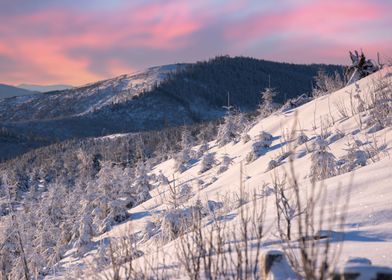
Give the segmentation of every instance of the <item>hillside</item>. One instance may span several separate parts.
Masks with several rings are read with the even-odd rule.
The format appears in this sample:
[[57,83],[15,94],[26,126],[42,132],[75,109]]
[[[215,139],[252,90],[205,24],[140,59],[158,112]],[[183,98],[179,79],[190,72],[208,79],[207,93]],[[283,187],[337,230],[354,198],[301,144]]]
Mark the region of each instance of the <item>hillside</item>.
[[130,75],[126,75],[76,88],[63,91],[51,92],[42,95],[0,100],[0,120],[4,126],[19,133],[32,134],[62,139],[78,137],[107,135],[113,133],[160,129],[166,126],[174,126],[221,118],[224,112],[223,108],[227,103],[227,92],[230,92],[230,103],[244,112],[254,110],[259,105],[259,94],[268,84],[268,77],[271,76],[271,83],[280,93],[276,98],[277,102],[311,91],[311,81],[321,67],[329,73],[342,69],[338,66],[316,65],[298,65],[272,62],[248,58],[239,58],[219,57],[210,61],[187,65],[182,64],[153,67],[141,72]]
[[64,90],[72,88],[72,86],[68,85],[54,84],[56,85],[44,85],[26,84],[21,84],[17,87],[31,91],[39,92],[43,93],[51,91],[55,91]]
[[[33,240],[26,250],[30,268],[40,272],[45,279],[105,278],[114,279],[116,274],[133,279],[143,278],[147,275],[153,279],[194,279],[195,275],[208,278],[208,274],[231,279],[258,278],[261,269],[258,265],[260,256],[271,250],[284,250],[295,272],[287,270],[287,266],[273,266],[274,274],[278,270],[287,277],[269,279],[301,279],[296,274],[329,272],[342,269],[372,273],[376,271],[391,271],[380,266],[392,266],[392,235],[390,182],[392,178],[390,153],[392,142],[391,120],[392,108],[392,70],[387,68],[333,93],[322,96],[296,108],[280,110],[264,118],[260,116],[250,122],[237,115],[228,115],[216,132],[200,129],[201,133],[212,135],[212,140],[189,129],[182,129],[179,150],[166,153],[168,159],[154,160],[143,138],[152,136],[139,134],[139,141],[125,133],[96,138],[109,144],[127,143],[123,138],[140,143],[134,147],[137,160],[133,166],[127,165],[127,156],[122,152],[117,159],[90,153],[86,146],[81,145],[66,157],[59,156],[67,152],[67,145],[58,146],[57,157],[50,158],[48,165],[55,168],[47,170],[36,164],[16,169],[13,164],[1,166],[8,175],[3,184],[9,184],[16,181],[11,196],[16,209],[25,209],[18,212],[19,225],[22,229],[22,241]],[[12,222],[7,217],[7,196],[3,194],[0,206],[2,210],[1,225],[7,238],[0,236],[7,248],[12,248]],[[295,261],[295,252],[305,252],[313,259],[311,265],[299,258]],[[16,261],[22,259],[17,250],[8,249],[2,253]],[[149,141],[159,141],[163,147],[173,143],[164,140],[171,137],[169,132]],[[34,163],[35,155],[25,161]],[[102,153],[113,153],[104,148]],[[308,264],[311,270],[304,271]],[[193,260],[200,260],[198,266]]]
[[0,84],[0,99],[8,98],[13,97],[18,97],[36,94],[32,91],[28,90],[17,87],[12,86],[4,84]]

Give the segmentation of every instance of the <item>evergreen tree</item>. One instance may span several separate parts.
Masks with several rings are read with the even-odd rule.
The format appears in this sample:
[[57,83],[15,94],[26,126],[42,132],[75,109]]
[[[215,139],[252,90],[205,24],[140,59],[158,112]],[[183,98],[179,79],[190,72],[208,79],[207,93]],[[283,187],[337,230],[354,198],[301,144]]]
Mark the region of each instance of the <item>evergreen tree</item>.
[[279,94],[278,93],[275,88],[268,87],[263,91],[261,93],[261,103],[259,107],[259,112],[262,117],[266,117],[270,115],[274,112],[275,108],[274,104],[273,103],[273,97],[277,96]]

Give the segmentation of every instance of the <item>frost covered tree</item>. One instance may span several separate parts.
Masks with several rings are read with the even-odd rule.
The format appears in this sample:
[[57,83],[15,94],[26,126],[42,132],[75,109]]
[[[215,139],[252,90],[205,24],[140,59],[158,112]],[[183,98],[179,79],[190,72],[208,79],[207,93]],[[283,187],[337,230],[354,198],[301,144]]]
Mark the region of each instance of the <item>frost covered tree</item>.
[[176,155],[175,160],[175,167],[178,171],[182,173],[183,172],[190,166],[188,166],[190,159],[191,161],[191,149],[194,143],[193,138],[188,129],[184,128],[181,135],[181,151]]
[[201,166],[200,169],[199,174],[203,173],[211,169],[215,164],[215,153],[207,153],[203,158],[201,162]]
[[92,213],[93,208],[90,202],[87,201],[83,201],[85,202],[82,202],[83,207],[81,216],[77,224],[78,229],[77,232],[77,238],[74,246],[76,247],[79,254],[80,252],[82,255],[90,243],[92,238],[94,234],[93,227],[93,220],[91,215]]
[[103,162],[102,167],[95,182],[91,182],[87,187],[87,193],[88,197],[92,202],[94,206],[93,214],[94,224],[100,234],[110,229],[113,224],[123,221],[126,216],[127,204],[136,200],[140,192],[135,191],[130,183],[129,184],[130,171],[119,166],[114,166],[108,162]]
[[312,96],[317,97],[332,93],[340,89],[344,86],[344,84],[339,73],[335,71],[334,75],[330,76],[322,69],[321,68],[318,72],[317,76],[314,77],[315,85],[313,89]]
[[232,112],[228,110],[224,118],[223,122],[218,129],[217,142],[220,147],[232,142],[237,142],[241,139],[241,135],[248,127],[248,122],[244,115],[244,114],[236,112]]
[[130,191],[130,195],[128,198],[128,204],[132,207],[137,205],[151,198],[151,196],[149,192],[151,190],[152,186],[150,183],[150,178],[148,174],[149,169],[147,164],[141,161],[137,164],[135,178]]
[[274,112],[275,108],[274,104],[273,103],[273,97],[275,97],[278,93],[275,88],[268,87],[263,91],[261,93],[261,103],[258,110],[259,112],[262,117],[266,117],[270,115]]
[[315,140],[314,144],[314,148],[313,152],[311,156],[311,167],[310,176],[313,181],[323,180],[330,177],[337,175],[337,169],[335,156],[329,151],[328,142],[321,137],[320,137]]

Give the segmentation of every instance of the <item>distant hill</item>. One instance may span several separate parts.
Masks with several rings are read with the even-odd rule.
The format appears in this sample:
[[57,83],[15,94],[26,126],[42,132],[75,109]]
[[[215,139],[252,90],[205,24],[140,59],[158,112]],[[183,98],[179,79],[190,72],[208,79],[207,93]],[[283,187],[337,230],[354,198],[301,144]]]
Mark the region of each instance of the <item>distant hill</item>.
[[32,91],[16,87],[4,84],[0,84],[0,99],[3,98],[13,97],[24,96],[34,94]]
[[173,126],[193,123],[220,118],[224,113],[222,106],[227,105],[227,93],[230,92],[230,104],[245,112],[255,110],[260,102],[260,93],[268,84],[270,76],[271,84],[279,93],[274,100],[281,103],[285,100],[311,91],[311,83],[321,67],[327,72],[341,71],[343,67],[335,65],[300,65],[274,62],[244,57],[234,57],[222,56],[207,61],[190,64],[177,64],[154,67],[131,75],[125,75],[75,88],[22,98],[0,100],[0,121],[8,128],[22,133],[66,139],[75,137],[98,136],[116,133],[156,130],[166,126]]
[[45,92],[56,91],[69,89],[73,87],[74,86],[66,85],[41,85],[25,84],[21,84],[17,87],[24,89],[32,91],[40,92],[44,93]]
[[245,57],[234,57],[222,56],[207,61],[190,64],[177,64],[153,67],[130,75],[125,75],[75,88],[20,98],[0,99],[0,124],[14,133],[42,137],[46,139],[64,139],[101,136],[110,134],[157,130],[168,127],[214,120],[222,117],[225,112],[223,106],[227,105],[227,93],[230,92],[230,104],[244,112],[254,111],[260,103],[260,92],[267,86],[270,78],[272,87],[276,88],[279,93],[274,102],[283,103],[287,98],[292,98],[311,91],[313,78],[321,67],[327,72],[342,71],[342,67],[338,65],[324,65],[320,64],[302,65],[274,62]]

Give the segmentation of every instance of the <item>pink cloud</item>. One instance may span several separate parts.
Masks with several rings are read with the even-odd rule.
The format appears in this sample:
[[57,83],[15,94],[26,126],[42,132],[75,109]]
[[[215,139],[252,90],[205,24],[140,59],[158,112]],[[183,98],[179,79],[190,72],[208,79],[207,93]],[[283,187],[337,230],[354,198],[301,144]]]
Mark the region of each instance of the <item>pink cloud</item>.
[[[6,16],[3,21],[8,23],[0,28],[0,53],[5,53],[8,57],[17,61],[23,58],[24,65],[29,64],[34,68],[48,72],[46,76],[57,76],[58,80],[67,83],[78,84],[105,77],[100,77],[89,70],[90,62],[88,58],[72,57],[68,54],[70,50],[77,48],[84,48],[96,50],[109,50],[118,46],[130,48],[140,47],[163,50],[175,50],[186,45],[188,36],[202,27],[203,23],[191,15],[191,10],[184,2],[178,3],[171,2],[167,4],[157,4],[135,7],[125,7],[121,11],[115,10],[108,12],[91,12],[86,15],[78,11],[51,9],[14,17]],[[117,75],[119,70],[124,71],[125,67],[116,62],[115,66],[109,68],[111,75]],[[28,79],[40,82],[32,73]],[[27,81],[26,77],[21,77],[17,80]],[[9,77],[12,73],[4,74]]]
[[391,10],[387,10],[383,7],[370,2],[349,0],[341,1],[334,0],[326,1],[317,0],[309,3],[295,6],[285,10],[269,11],[261,14],[257,14],[238,23],[227,30],[226,35],[228,39],[239,38],[246,40],[251,40],[255,38],[281,32],[285,33],[302,34],[313,34],[322,37],[339,35],[339,33],[344,33],[355,32],[367,26],[365,25],[383,17],[390,16]]
[[[392,37],[385,33],[392,23],[392,5],[382,1],[362,0],[291,0],[273,1],[229,0],[223,4],[219,1],[193,1],[169,0],[167,1],[151,1],[147,4],[130,4],[117,6],[109,10],[97,9],[76,9],[77,5],[72,8],[49,8],[11,15],[1,14],[0,37],[0,58],[5,57],[8,63],[14,62],[10,70],[0,66],[1,82],[14,83],[24,82],[45,83],[55,82],[79,84],[133,71],[135,67],[121,60],[123,56],[115,54],[119,50],[136,50],[135,54],[144,50],[164,55],[169,53],[173,56],[180,52],[182,57],[193,59],[196,46],[205,57],[221,54],[222,50],[238,55],[258,55],[268,59],[281,60],[291,60],[295,57],[295,62],[312,62],[323,56],[325,62],[343,62],[349,48],[362,48],[371,52],[380,51],[391,51]],[[98,58],[100,67],[105,67],[96,71],[97,57],[102,53],[106,55]],[[147,59],[144,66],[156,64],[154,60]]]
[[[239,51],[256,44],[266,55],[268,59],[282,60],[294,62],[318,62],[343,63],[349,49],[362,48],[374,56],[378,51],[385,52],[392,52],[390,36],[377,36],[374,31],[377,28],[385,28],[385,21],[392,23],[390,16],[392,12],[392,5],[386,5],[377,4],[373,1],[360,0],[330,1],[315,0],[285,8],[256,14],[238,21],[225,31],[227,41],[236,41],[235,48]],[[268,45],[269,39],[273,42],[266,51],[262,48],[263,42]]]

